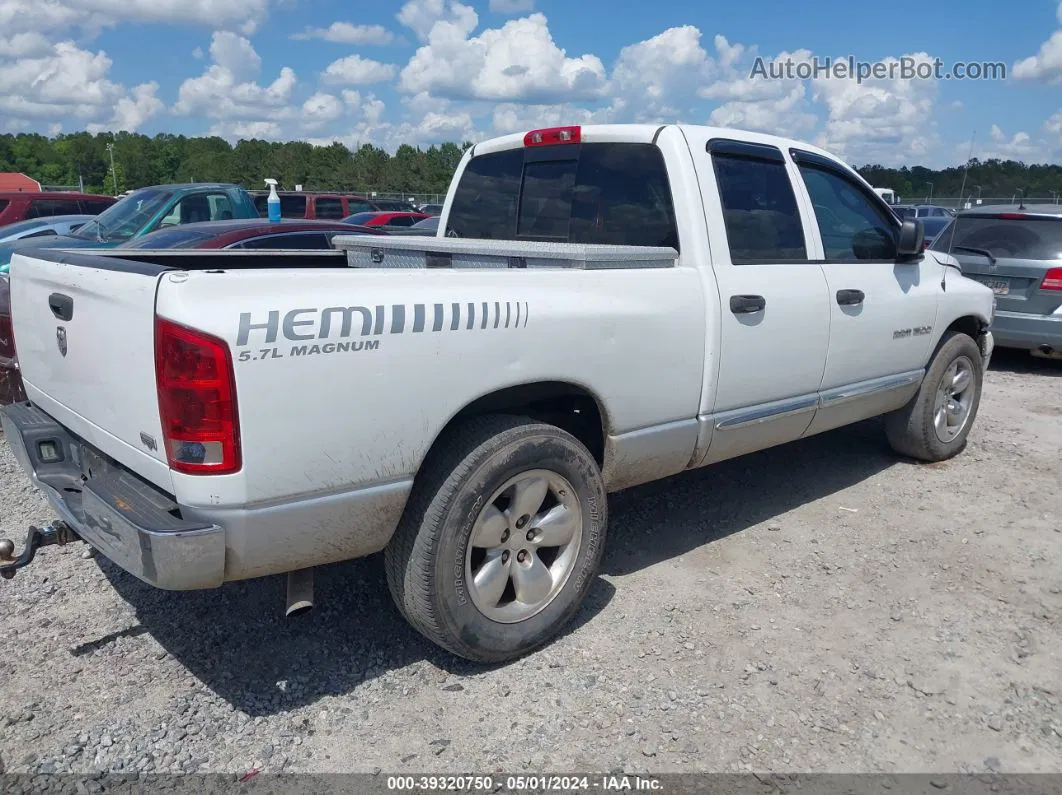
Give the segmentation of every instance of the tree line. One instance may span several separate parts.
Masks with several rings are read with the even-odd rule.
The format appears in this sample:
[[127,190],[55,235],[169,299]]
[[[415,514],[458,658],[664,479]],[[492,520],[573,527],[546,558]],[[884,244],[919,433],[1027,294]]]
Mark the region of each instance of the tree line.
[[[444,193],[463,153],[472,143],[448,143],[423,149],[403,144],[393,154],[367,143],[353,151],[339,142],[320,147],[304,142],[269,142],[261,140],[241,140],[234,146],[222,138],[161,134],[151,137],[139,134],[78,132],[50,138],[39,134],[0,134],[0,171],[22,172],[47,185],[84,185],[87,191],[114,195],[128,189],[163,183],[218,181],[238,183],[248,188],[261,188],[265,177],[277,178],[286,190],[300,184],[307,190],[330,190],[426,193]],[[1028,165],[1016,161],[972,159],[967,172],[964,196],[1009,197],[1022,190],[1026,197],[1048,198],[1062,190],[1062,165]],[[928,196],[958,197],[964,176],[964,164],[938,170],[921,167],[888,168],[880,165],[864,165],[856,168],[873,186],[892,188],[907,200],[920,200]]]

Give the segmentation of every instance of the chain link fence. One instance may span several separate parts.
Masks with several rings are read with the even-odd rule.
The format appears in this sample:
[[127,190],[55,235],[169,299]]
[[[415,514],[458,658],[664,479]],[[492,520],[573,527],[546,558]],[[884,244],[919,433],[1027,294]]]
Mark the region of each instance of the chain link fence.
[[1058,205],[1062,210],[1062,204],[1058,203],[1061,197],[1027,197],[1023,199],[1017,194],[1004,197],[938,197],[904,197],[901,203],[907,205],[927,204],[945,207],[953,209],[962,209],[967,207],[998,205],[1018,205],[1020,200],[1025,206],[1038,205]]

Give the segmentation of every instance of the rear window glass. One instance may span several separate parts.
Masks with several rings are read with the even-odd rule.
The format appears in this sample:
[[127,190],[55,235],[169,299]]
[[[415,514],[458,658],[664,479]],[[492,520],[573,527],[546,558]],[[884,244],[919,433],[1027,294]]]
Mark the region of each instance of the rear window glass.
[[372,206],[367,201],[357,200],[348,200],[347,209],[348,214],[358,213],[372,210]]
[[115,202],[110,202],[95,200],[83,200],[82,203],[85,214],[98,215],[110,207]]
[[650,144],[620,143],[601,143],[556,147],[556,159],[546,159],[539,149],[525,162],[525,150],[517,149],[480,156],[470,161],[455,192],[447,227],[459,236],[473,238],[547,240],[573,243],[678,247],[678,238],[670,186],[660,149]]
[[[986,250],[998,258],[1039,260],[1043,261],[1062,260],[1062,219],[1005,219],[959,216],[932,243],[930,250],[949,252],[959,246]],[[954,253],[963,254],[968,253],[960,251]]]
[[326,198],[320,197],[315,199],[315,210],[317,219],[328,219],[335,220],[343,218],[344,214],[341,199],[332,197]]
[[354,214],[343,220],[346,222],[353,224],[365,224],[377,217],[378,213],[374,211],[368,211]]
[[31,202],[27,217],[32,218],[47,217],[72,214],[79,214],[80,210],[77,200],[35,200]]
[[[280,197],[281,216],[287,218],[304,218],[306,211],[306,196],[282,195]],[[268,217],[268,194],[254,195],[254,203],[260,217]]]
[[6,209],[10,202],[7,200],[0,199],[0,212],[1,212]]

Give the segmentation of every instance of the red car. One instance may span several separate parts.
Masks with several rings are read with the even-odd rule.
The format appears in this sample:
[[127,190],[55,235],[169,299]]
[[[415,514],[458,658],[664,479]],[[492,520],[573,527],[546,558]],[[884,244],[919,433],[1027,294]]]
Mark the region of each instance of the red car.
[[386,234],[383,230],[336,221],[283,220],[274,224],[261,219],[196,222],[156,231],[123,245],[118,248],[153,249],[258,249],[323,250],[332,249],[331,239],[338,234],[364,233],[381,235]]
[[85,194],[74,192],[48,192],[26,191],[24,192],[0,192],[0,226],[31,219],[63,215],[98,215],[118,200],[109,196]]
[[357,213],[344,219],[344,223],[374,227],[408,227],[431,216],[424,213],[413,211],[375,211]]
[[[239,219],[233,220],[191,223],[159,230],[119,246],[118,248],[151,249],[258,249],[327,250],[332,248],[332,238],[339,234],[362,234],[385,235],[385,230],[335,221],[282,221],[274,224],[260,219]],[[9,276],[0,273],[0,405],[27,400],[18,367],[10,313]]]
[[[395,200],[374,199],[358,195],[341,193],[290,191],[278,191],[280,201],[282,218],[310,220],[341,220],[353,214],[369,211],[404,211],[409,207],[408,203]],[[256,207],[263,218],[268,217],[267,204],[269,191],[250,191]]]

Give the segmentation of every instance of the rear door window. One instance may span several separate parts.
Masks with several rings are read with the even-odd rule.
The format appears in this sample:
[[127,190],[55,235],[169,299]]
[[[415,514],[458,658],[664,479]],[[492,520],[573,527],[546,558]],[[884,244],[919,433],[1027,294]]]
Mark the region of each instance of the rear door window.
[[950,252],[959,247],[982,249],[999,258],[1045,261],[1062,261],[1062,219],[1044,218],[1005,219],[988,217],[958,216],[938,235],[929,248],[935,251]]
[[350,199],[352,200],[347,200],[347,215],[365,212],[374,210],[372,206],[368,201]]
[[77,200],[36,199],[31,201],[28,213],[26,218],[37,218],[73,214],[79,214],[80,209]]
[[81,205],[85,214],[98,215],[110,207],[113,202],[108,202],[96,200],[81,200]]
[[306,196],[284,195],[280,197],[281,212],[281,216],[287,218],[305,218],[307,201]]
[[343,209],[341,200],[337,197],[316,197],[315,202],[316,218],[321,219],[334,220],[338,220],[344,217]]
[[456,189],[447,228],[461,238],[516,239],[599,244],[678,247],[677,227],[668,177],[661,152],[651,144],[623,143],[591,143],[578,145],[561,145],[551,149],[514,149],[473,158],[468,164]]
[[10,202],[10,200],[0,199],[0,214],[6,209]]
[[792,186],[783,160],[769,160],[718,153],[714,153],[712,157],[718,184],[732,263],[807,261],[807,252],[801,220]]

